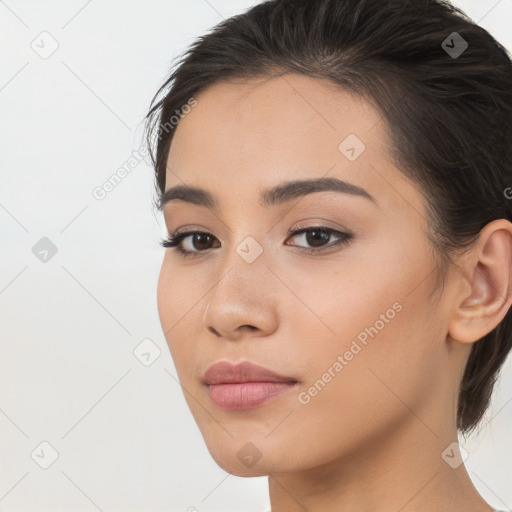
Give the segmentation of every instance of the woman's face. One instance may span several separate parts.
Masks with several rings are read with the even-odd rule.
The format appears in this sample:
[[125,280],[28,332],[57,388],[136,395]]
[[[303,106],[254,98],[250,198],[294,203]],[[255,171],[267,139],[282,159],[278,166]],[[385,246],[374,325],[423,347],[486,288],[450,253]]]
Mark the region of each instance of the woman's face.
[[[215,84],[196,97],[197,103],[177,126],[168,160],[166,190],[181,185],[204,189],[216,199],[216,209],[182,200],[171,200],[163,207],[168,232],[201,231],[211,236],[187,236],[180,245],[194,254],[184,257],[174,248],[166,249],[158,286],[159,315],[185,397],[213,458],[226,471],[244,477],[316,468],[357,452],[374,452],[396,432],[413,432],[419,439],[440,427],[452,411],[461,369],[446,341],[450,284],[436,303],[428,293],[435,291],[436,261],[426,234],[429,225],[421,193],[394,165],[385,148],[388,132],[378,112],[360,98],[321,81],[291,74],[279,78]],[[236,396],[233,385],[222,395],[221,386],[210,387],[202,381],[207,368],[219,361],[237,362],[248,361],[295,380],[295,385],[280,385],[281,392],[262,403],[228,408],[209,396]],[[265,206],[259,200],[264,191],[298,180],[313,180],[334,177],[358,188],[359,193],[328,190],[307,193],[306,187],[295,188],[295,195],[269,194]],[[289,231],[317,227],[301,234],[289,235]],[[257,386],[264,394],[272,385]],[[330,235],[318,227],[339,232]]]

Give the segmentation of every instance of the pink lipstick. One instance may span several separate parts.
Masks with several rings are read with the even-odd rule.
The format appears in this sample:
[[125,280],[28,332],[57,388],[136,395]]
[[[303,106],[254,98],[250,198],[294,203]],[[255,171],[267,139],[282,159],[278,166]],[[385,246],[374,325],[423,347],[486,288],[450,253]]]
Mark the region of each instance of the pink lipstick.
[[209,367],[204,376],[203,381],[208,387],[211,400],[219,407],[225,410],[244,410],[256,407],[288,391],[297,384],[297,380],[292,377],[280,375],[266,368],[248,362],[244,362],[234,365],[228,362],[222,361]]

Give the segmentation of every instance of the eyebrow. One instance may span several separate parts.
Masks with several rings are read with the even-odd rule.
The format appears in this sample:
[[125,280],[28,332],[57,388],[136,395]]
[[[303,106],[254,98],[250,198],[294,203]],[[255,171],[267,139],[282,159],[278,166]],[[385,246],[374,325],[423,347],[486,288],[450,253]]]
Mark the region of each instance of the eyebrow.
[[[361,187],[339,179],[331,177],[322,177],[322,178],[298,180],[286,182],[261,192],[260,199],[260,205],[266,207],[281,204],[296,198],[319,192],[328,191],[358,196],[368,199],[378,206],[378,204],[374,197]],[[162,210],[165,204],[175,201],[181,201],[205,207],[211,210],[217,211],[220,206],[218,199],[208,191],[202,188],[182,185],[178,185],[168,189],[160,196],[159,203],[159,209]]]

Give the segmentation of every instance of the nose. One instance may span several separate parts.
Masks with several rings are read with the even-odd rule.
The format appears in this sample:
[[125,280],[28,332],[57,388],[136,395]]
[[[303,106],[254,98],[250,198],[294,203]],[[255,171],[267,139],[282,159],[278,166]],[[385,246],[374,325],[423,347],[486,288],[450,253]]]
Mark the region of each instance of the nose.
[[278,301],[275,278],[272,273],[262,264],[257,266],[253,263],[249,264],[242,260],[234,263],[212,288],[209,301],[203,317],[203,322],[206,329],[219,338],[236,341],[246,337],[260,337],[268,335],[276,330],[278,321]]

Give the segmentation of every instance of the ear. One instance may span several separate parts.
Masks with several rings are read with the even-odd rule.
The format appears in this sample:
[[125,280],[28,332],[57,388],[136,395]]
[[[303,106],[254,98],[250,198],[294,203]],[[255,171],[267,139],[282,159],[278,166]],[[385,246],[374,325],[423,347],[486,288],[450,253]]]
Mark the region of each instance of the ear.
[[512,303],[512,224],[504,219],[498,219],[487,224],[480,232],[479,239],[464,258],[461,292],[457,296],[455,307],[449,325],[448,333],[451,338],[458,341],[468,343],[475,342],[493,330],[505,316]]

